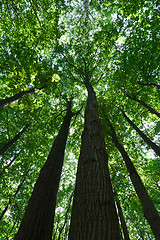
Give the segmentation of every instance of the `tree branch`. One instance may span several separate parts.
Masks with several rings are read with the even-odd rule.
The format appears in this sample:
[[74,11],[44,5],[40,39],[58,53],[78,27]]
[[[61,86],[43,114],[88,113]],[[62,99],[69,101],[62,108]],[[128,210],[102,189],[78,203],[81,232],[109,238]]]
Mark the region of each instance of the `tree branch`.
[[61,53],[66,60],[66,61],[70,66],[74,67],[77,72],[80,73],[80,77],[81,75],[85,76],[86,75],[73,64],[69,62],[68,58],[61,52]]

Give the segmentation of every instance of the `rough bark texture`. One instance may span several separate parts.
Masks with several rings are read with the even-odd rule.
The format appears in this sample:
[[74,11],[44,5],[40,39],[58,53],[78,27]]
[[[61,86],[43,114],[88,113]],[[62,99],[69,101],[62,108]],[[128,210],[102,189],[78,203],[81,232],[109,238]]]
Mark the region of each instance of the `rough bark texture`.
[[143,184],[140,177],[137,172],[132,162],[127,153],[123,147],[119,142],[113,127],[111,123],[108,118],[106,118],[109,123],[110,128],[112,132],[111,134],[113,142],[121,154],[124,160],[128,171],[130,175],[130,178],[132,182],[136,192],[139,198],[143,208],[145,218],[146,218],[151,227],[153,233],[156,239],[156,240],[160,240],[160,217],[156,209]]
[[120,240],[120,233],[118,219],[115,207],[114,198],[111,183],[107,162],[108,158],[105,149],[104,137],[103,137],[101,125],[98,115],[98,106],[95,93],[91,85],[88,82],[87,86],[88,94],[87,107],[86,105],[84,130],[82,136],[82,142],[78,166],[75,190],[72,210],[70,230],[69,233],[69,240]]
[[10,147],[17,141],[26,130],[29,126],[28,123],[17,135],[3,146],[0,150],[0,156],[4,154],[8,149]]
[[53,224],[55,211],[58,188],[63,164],[65,147],[69,130],[70,121],[73,115],[71,111],[71,102],[68,106],[67,112],[60,130],[54,142],[46,162],[40,172],[39,178],[36,183],[24,215],[24,216],[17,234],[14,240],[51,240],[52,236]]
[[122,113],[125,118],[129,123],[136,131],[142,138],[155,152],[159,157],[160,155],[160,148],[146,136],[133,122],[128,118],[126,114],[122,111]]
[[160,113],[158,112],[143,101],[138,99],[134,96],[135,97],[132,97],[126,93],[124,94],[129,97],[131,99],[138,102],[142,105],[147,108],[149,112],[154,114],[157,115],[160,119]]
[[[23,97],[30,94],[31,93],[35,92],[35,88],[33,88],[31,89],[26,91],[22,91],[18,93],[11,97],[10,97],[0,100],[0,109],[7,106],[12,104],[16,102],[22,98]],[[44,88],[44,87],[40,88],[38,89],[40,90]]]

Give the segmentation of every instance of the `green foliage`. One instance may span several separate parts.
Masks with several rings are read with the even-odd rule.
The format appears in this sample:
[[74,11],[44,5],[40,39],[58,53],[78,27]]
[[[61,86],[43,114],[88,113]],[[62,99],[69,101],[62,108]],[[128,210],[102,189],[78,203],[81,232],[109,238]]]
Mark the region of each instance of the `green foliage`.
[[[0,236],[1,240],[12,239],[16,233],[40,170],[46,160],[54,139],[60,128],[66,108],[66,99],[73,99],[73,113],[82,108],[81,114],[73,118],[65,154],[65,161],[58,196],[53,235],[53,240],[67,239],[71,214],[72,194],[74,190],[75,177],[81,141],[80,137],[83,130],[84,115],[87,93],[84,84],[85,78],[89,78],[96,92],[99,106],[103,108],[106,114],[113,124],[119,140],[131,158],[158,211],[160,211],[159,195],[160,187],[159,171],[160,167],[159,159],[125,120],[120,111],[122,108],[139,128],[158,145],[160,142],[159,138],[160,124],[158,117],[148,112],[146,108],[139,103],[127,97],[125,93],[135,96],[159,112],[159,90],[156,86],[160,86],[159,77],[159,30],[158,1],[89,1],[89,7],[88,11],[83,1],[31,1],[18,0],[14,1],[1,1],[0,6],[1,17],[0,30],[1,37],[0,54],[0,98],[4,99],[20,92],[35,88],[34,92],[22,98],[17,102],[0,110],[0,127],[1,137],[0,147],[14,137],[24,125],[29,124],[29,128],[13,146],[6,151],[1,160],[1,170],[5,169],[0,179],[0,196],[2,200],[0,208],[1,213],[10,201],[9,207],[0,224]],[[132,186],[125,166],[109,135],[109,127],[100,108],[99,112],[103,128],[107,152],[109,156],[109,165],[114,189],[117,191],[128,227],[131,239],[154,239],[151,230],[144,217],[141,205]],[[25,180],[15,198],[14,193],[25,176]],[[17,156],[14,162],[8,167],[15,155]]]

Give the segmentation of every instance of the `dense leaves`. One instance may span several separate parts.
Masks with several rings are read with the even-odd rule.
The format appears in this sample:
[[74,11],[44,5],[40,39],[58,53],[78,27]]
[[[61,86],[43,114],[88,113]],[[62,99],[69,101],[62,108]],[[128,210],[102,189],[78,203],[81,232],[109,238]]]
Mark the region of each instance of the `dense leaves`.
[[72,120],[65,153],[65,159],[58,196],[56,214],[54,224],[53,239],[67,239],[69,228],[76,170],[80,146],[80,137],[83,130],[84,116],[87,94],[84,84],[86,77],[90,79],[90,83],[94,86],[100,108],[99,112],[103,128],[107,152],[109,156],[109,164],[113,187],[117,193],[128,228],[131,239],[154,239],[151,229],[144,217],[141,205],[130,181],[126,168],[118,151],[112,141],[108,124],[102,111],[101,106],[113,125],[120,143],[124,146],[143,182],[156,208],[160,211],[159,197],[160,193],[160,162],[158,157],[135,131],[125,119],[121,111],[123,110],[139,129],[158,146],[160,145],[159,133],[160,129],[160,121],[158,116],[149,111],[142,102],[146,104],[160,114],[159,51],[159,6],[158,1],[64,1],[41,0],[13,1],[2,0],[0,4],[1,21],[0,26],[1,41],[0,50],[0,99],[7,99],[23,91],[34,90],[25,96],[20,97],[18,101],[0,109],[0,148],[13,139],[24,126],[28,125],[27,129],[15,143],[7,149],[1,158],[0,183],[0,196],[2,200],[0,207],[1,214],[7,206],[7,210],[0,223],[0,236],[2,240],[13,238],[23,217],[24,211],[40,171],[49,153],[53,141],[59,130],[66,111],[66,98],[73,98],[73,113],[81,109],[81,113]]

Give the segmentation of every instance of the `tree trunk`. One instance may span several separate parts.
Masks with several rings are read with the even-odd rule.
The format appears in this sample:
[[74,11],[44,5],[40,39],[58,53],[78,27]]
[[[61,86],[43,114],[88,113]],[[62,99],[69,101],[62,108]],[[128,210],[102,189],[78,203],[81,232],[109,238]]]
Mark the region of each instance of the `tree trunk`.
[[118,198],[117,194],[115,194],[115,199],[118,211],[119,219],[120,217],[121,226],[123,231],[124,239],[126,240],[130,240],[129,234],[125,220],[121,206]]
[[86,109],[85,114],[85,119],[84,130],[82,134],[82,141],[77,173],[76,183],[71,217],[71,223],[69,233],[69,240],[120,240],[120,232],[118,218],[116,211],[112,187],[109,172],[107,161],[108,157],[106,153],[104,139],[102,132],[102,129],[98,114],[98,106],[95,93],[92,87],[89,82],[86,82],[86,86],[88,91],[88,96]]
[[160,148],[146,136],[133,122],[128,118],[126,114],[122,111],[122,113],[125,118],[129,123],[136,131],[142,138],[155,152],[159,157],[160,155]]
[[11,140],[6,143],[0,150],[0,156],[2,156],[8,149],[10,147],[17,141],[26,130],[29,126],[29,124],[25,125],[27,126],[24,126],[22,130]]
[[9,199],[9,201],[7,205],[3,211],[2,212],[0,216],[0,221],[1,221],[6,212],[13,201],[13,200],[16,196],[20,190],[24,182],[26,177],[29,172],[29,169],[26,174],[25,175],[25,176],[22,181],[19,185],[16,191],[11,199]]
[[59,228],[59,232],[58,239],[56,240],[61,240],[61,237],[63,230],[65,227],[67,223],[68,219],[68,215],[71,205],[71,204],[73,197],[73,193],[74,193],[73,191],[68,201],[68,204],[67,209],[65,213],[65,218],[64,223],[60,229]]
[[128,171],[130,175],[130,178],[137,194],[143,207],[144,215],[148,222],[151,227],[153,233],[156,239],[156,240],[160,240],[160,217],[154,205],[145,188],[142,182],[140,177],[137,172],[127,153],[121,144],[120,144],[116,135],[116,133],[111,123],[105,114],[105,116],[107,121],[108,121],[111,131],[110,136],[111,134],[112,140],[117,148],[121,154],[126,165]]
[[[11,97],[10,97],[0,100],[0,109],[7,106],[12,104],[16,102],[22,98],[23,97],[30,94],[31,93],[35,92],[35,88],[31,88],[33,89],[30,89],[26,91],[22,91],[18,93]],[[45,87],[41,87],[41,88],[38,89],[40,90],[44,88]]]
[[148,105],[143,101],[138,99],[134,96],[135,97],[132,97],[126,93],[125,94],[127,97],[128,95],[128,99],[129,98],[140,103],[142,105],[147,108],[149,112],[154,114],[160,118],[160,113],[158,112]]
[[2,169],[0,169],[0,179],[3,174],[4,174],[5,170],[9,168],[12,164],[12,162],[13,164],[15,160],[16,160],[20,153],[20,150],[19,153],[15,155],[8,165],[7,165]]
[[64,157],[64,153],[67,139],[69,130],[70,122],[73,115],[71,111],[71,101],[68,104],[67,112],[62,125],[58,134],[54,141],[53,145],[46,161],[40,172],[38,179],[35,185],[27,207],[22,221],[17,234],[14,240],[52,240],[52,234],[53,226],[55,211],[57,194],[59,185],[62,168]]

